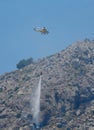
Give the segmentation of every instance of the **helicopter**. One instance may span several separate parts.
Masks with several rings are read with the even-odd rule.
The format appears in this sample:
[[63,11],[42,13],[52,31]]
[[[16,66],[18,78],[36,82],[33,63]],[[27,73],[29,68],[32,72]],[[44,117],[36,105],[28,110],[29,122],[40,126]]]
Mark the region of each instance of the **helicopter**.
[[33,30],[37,32],[40,32],[42,34],[48,34],[49,33],[47,29],[44,27],[40,29],[34,28]]

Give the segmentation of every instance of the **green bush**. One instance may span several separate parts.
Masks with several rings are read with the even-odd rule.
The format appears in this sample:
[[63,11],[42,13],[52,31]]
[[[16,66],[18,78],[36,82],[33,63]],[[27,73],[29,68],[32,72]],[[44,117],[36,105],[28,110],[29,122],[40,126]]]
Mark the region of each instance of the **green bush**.
[[29,59],[24,60],[26,59],[24,59],[20,61],[19,62],[16,66],[19,70],[20,69],[32,63],[34,63],[33,60],[33,58],[29,58]]

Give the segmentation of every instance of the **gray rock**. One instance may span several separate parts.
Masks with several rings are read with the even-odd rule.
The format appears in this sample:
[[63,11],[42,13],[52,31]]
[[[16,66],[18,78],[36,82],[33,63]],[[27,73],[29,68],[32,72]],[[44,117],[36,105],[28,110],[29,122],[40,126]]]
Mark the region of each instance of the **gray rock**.
[[65,130],[70,129],[74,130],[79,129],[92,129],[94,126],[93,127],[94,121],[94,89],[94,41],[87,40],[85,39],[84,41],[80,41],[73,44],[64,50],[56,54],[44,58],[39,60],[34,64],[29,65],[23,68],[10,73],[6,73],[6,74],[0,76],[0,130],[6,130],[10,129],[14,130],[27,130],[31,129],[32,119],[31,106],[30,102],[33,91],[36,87],[37,86],[40,74],[42,71],[42,79],[41,100],[40,123],[41,126],[43,130],[50,129],[61,129]]

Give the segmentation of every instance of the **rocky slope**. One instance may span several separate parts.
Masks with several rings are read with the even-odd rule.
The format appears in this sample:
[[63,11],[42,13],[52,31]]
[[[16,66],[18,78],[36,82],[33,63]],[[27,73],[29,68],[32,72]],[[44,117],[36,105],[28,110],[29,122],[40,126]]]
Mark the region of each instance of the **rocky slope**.
[[46,129],[53,130],[94,130],[94,43],[93,39],[92,41],[85,39],[87,40],[77,42],[73,44],[64,50],[56,54],[39,60],[35,63],[27,66],[22,69],[9,73],[0,76],[0,130],[32,130],[32,120],[31,105],[30,103],[33,90],[37,86],[39,78],[41,72],[41,70],[43,74],[42,79],[41,100],[40,123],[43,130],[48,130]]

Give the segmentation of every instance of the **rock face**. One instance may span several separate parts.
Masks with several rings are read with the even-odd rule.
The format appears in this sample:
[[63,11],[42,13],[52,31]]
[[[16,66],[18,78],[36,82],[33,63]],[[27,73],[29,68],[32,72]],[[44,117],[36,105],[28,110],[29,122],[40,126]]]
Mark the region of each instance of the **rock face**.
[[31,96],[38,83],[40,74],[42,71],[42,82],[41,97],[40,120],[40,124],[43,130],[48,130],[46,129],[53,130],[89,130],[94,129],[94,43],[93,39],[92,41],[85,39],[87,40],[77,42],[73,44],[64,50],[56,54],[39,60],[34,64],[29,65],[23,68],[24,69],[17,70],[13,72],[4,74],[0,76],[0,130],[32,130],[32,119],[31,106],[34,105],[30,103],[31,101]]

